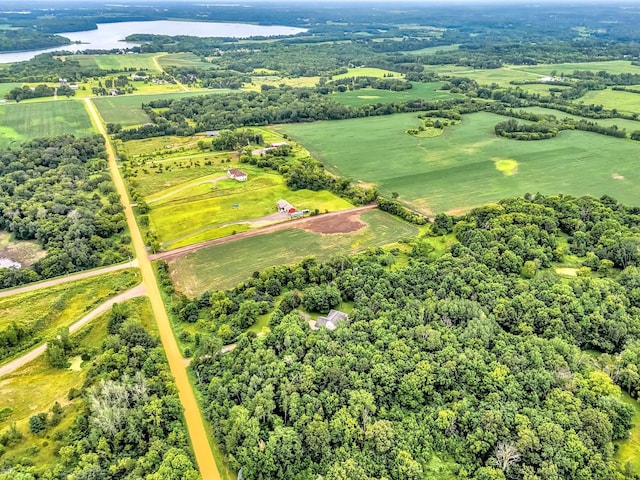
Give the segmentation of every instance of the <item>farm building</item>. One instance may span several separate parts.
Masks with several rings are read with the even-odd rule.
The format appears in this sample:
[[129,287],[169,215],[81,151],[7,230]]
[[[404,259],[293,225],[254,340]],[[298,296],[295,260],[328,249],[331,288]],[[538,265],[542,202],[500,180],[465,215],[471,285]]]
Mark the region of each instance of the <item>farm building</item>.
[[315,326],[318,327],[324,326],[326,328],[330,330],[335,330],[339,322],[348,320],[348,314],[343,312],[331,309],[329,313],[326,317],[324,316],[318,317]]
[[234,179],[238,181],[247,181],[248,177],[248,175],[244,172],[238,169],[229,169],[227,172],[227,176],[232,179]]
[[289,144],[286,142],[277,142],[275,143],[271,143],[270,148],[278,148]]
[[220,131],[218,130],[214,130],[210,131],[206,131],[205,134],[206,137],[215,137],[219,135]]
[[279,212],[284,213],[292,214],[292,213],[296,212],[296,208],[294,207],[288,202],[286,200],[280,199],[277,203],[276,205]]

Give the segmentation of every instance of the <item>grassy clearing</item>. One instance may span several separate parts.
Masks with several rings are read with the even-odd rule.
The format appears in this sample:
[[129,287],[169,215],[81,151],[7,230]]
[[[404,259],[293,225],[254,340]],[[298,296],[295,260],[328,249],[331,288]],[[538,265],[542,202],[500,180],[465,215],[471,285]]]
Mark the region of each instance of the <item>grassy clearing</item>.
[[360,67],[355,68],[349,68],[347,73],[332,76],[330,80],[336,80],[344,78],[348,78],[362,76],[370,77],[383,78],[386,76],[390,76],[394,78],[401,78],[405,76],[400,73],[389,70],[376,68]]
[[632,471],[636,474],[640,474],[640,460],[639,456],[640,448],[640,403],[625,392],[621,392],[621,400],[634,409],[634,414],[632,418],[633,427],[630,432],[630,436],[628,439],[616,442],[618,449],[614,458],[623,466],[629,463],[632,465]]
[[332,98],[340,103],[353,106],[360,106],[369,104],[399,102],[422,98],[429,100],[443,99],[464,96],[460,94],[453,94],[448,91],[439,90],[445,82],[415,83],[414,81],[412,89],[401,91],[392,91],[367,88],[333,94]]
[[[11,296],[0,299],[0,329],[4,329],[13,322],[35,333],[26,341],[20,351],[54,336],[58,328],[69,326],[91,310],[109,298],[122,291],[138,283],[140,279],[137,269],[128,269],[93,278],[89,278],[34,291]],[[19,351],[13,351],[14,356]]]
[[0,83],[0,98],[3,98],[5,94],[9,92],[11,90],[17,87],[21,87],[23,85],[20,83]]
[[[283,177],[277,174],[265,173],[256,168],[244,166],[240,167],[249,174],[248,182],[238,182],[227,180],[219,181],[216,189],[209,183],[192,186],[183,191],[160,202],[151,204],[150,225],[157,234],[160,242],[169,244],[184,240],[187,236],[196,235],[202,238],[203,229],[222,226],[229,223],[244,221],[270,215],[276,212],[276,203],[279,199],[284,198],[299,209],[305,208],[333,211],[351,208],[350,203],[327,191],[315,192],[307,190],[291,191],[285,184]],[[218,238],[211,230],[212,238]]]
[[371,211],[363,214],[360,219],[368,225],[353,233],[324,235],[305,231],[294,228],[235,241],[203,249],[182,258],[170,264],[171,274],[178,289],[191,296],[202,294],[205,290],[229,289],[250,277],[253,271],[259,271],[271,266],[285,264],[293,264],[309,256],[314,256],[322,262],[337,253],[352,253],[364,250],[369,247],[391,244],[402,238],[416,235],[418,231],[416,227],[381,211]]
[[77,136],[86,136],[94,132],[90,119],[81,102],[70,100],[60,100],[54,101],[0,105],[0,149],[36,138],[73,134]]
[[[456,213],[512,195],[521,195],[527,192],[549,194],[600,195],[609,194],[630,205],[638,204],[638,183],[640,179],[640,145],[636,142],[580,131],[566,131],[549,140],[527,142],[500,138],[495,135],[493,127],[505,117],[487,113],[466,114],[459,124],[445,128],[443,135],[432,138],[413,137],[405,133],[407,129],[417,127],[420,121],[415,114],[404,114],[329,122],[316,122],[311,125],[284,125],[277,128],[301,143],[331,170],[354,179],[377,184],[383,194],[399,193],[400,200],[425,213],[444,211]],[[518,174],[507,176],[494,167],[499,159],[512,159],[518,163]]]
[[274,75],[265,75],[253,76],[250,84],[245,84],[243,89],[255,91],[261,91],[261,85],[267,85],[277,87],[277,86],[284,85],[296,88],[307,87],[312,87],[318,85],[320,78],[319,76],[307,77],[281,77],[276,74]]
[[432,55],[438,52],[446,52],[455,51],[459,49],[459,44],[454,44],[450,45],[445,45],[430,47],[414,50],[408,50],[401,53],[416,55]]
[[558,76],[564,73],[572,73],[575,71],[606,71],[613,74],[630,73],[640,73],[640,67],[632,65],[630,61],[619,61],[584,62],[580,63],[542,64],[534,66],[514,66],[510,68],[535,73],[543,76],[548,75],[555,70]]
[[162,137],[155,137],[138,140],[133,140],[117,144],[118,150],[124,152],[128,158],[133,159],[137,157],[143,157],[155,159],[163,159],[172,156],[184,154],[190,151],[194,153],[198,151],[196,143],[204,137],[190,137],[164,136]]
[[[59,369],[50,367],[44,357],[41,357],[0,381],[0,411],[6,408],[11,408],[10,415],[0,418],[0,433],[14,423],[25,436],[25,440],[16,446],[8,448],[6,454],[18,458],[26,457],[37,465],[55,465],[59,460],[56,453],[60,446],[58,442],[29,433],[28,418],[36,413],[49,411],[57,400],[64,409],[64,417],[60,425],[47,431],[47,436],[51,438],[56,431],[68,428],[80,406],[80,400],[69,401],[67,398],[70,388],[80,389],[92,362],[82,362],[80,358],[74,359],[77,368]],[[80,331],[74,338],[79,338],[83,346],[98,349],[107,335],[107,314],[103,314]],[[130,300],[126,303],[132,313],[131,317],[140,319],[146,329],[155,335],[156,327],[149,300],[145,297]],[[40,448],[34,455],[34,445]]]

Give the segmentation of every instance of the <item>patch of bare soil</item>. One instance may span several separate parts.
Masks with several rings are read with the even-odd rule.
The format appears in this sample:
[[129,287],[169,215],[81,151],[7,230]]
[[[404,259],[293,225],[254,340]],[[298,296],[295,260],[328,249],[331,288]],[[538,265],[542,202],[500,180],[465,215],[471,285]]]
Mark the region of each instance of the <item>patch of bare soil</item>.
[[30,266],[42,258],[46,255],[46,251],[40,248],[40,247],[36,242],[28,241],[19,241],[11,240],[8,233],[2,232],[0,235],[0,258],[5,258],[19,263],[23,266]]
[[298,222],[293,226],[315,233],[327,234],[348,233],[358,231],[366,225],[360,218],[361,211],[355,212],[346,212],[341,215],[323,216],[311,217],[304,221]]
[[612,176],[613,179],[618,180],[624,180],[624,176],[621,175],[617,173],[614,173]]

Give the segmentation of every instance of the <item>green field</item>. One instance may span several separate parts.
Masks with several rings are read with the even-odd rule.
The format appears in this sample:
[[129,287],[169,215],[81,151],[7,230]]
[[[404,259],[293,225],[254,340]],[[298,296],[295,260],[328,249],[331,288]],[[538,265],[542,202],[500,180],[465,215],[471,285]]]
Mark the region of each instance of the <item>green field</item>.
[[288,134],[307,148],[331,170],[347,177],[378,184],[382,194],[398,193],[402,201],[427,214],[442,211],[459,212],[513,195],[539,192],[547,194],[601,195],[609,194],[630,205],[638,205],[640,189],[640,143],[581,131],[563,131],[554,139],[526,142],[496,137],[493,126],[506,118],[491,113],[476,113],[465,116],[459,124],[446,128],[443,135],[431,138],[417,137],[406,134],[406,130],[421,124],[415,113],[305,124],[277,126],[277,130]]
[[0,298],[0,329],[4,329],[8,325],[13,322],[34,332],[34,336],[25,342],[25,348],[54,336],[58,328],[69,326],[97,306],[116,294],[134,285],[140,281],[140,277],[136,269],[127,269],[94,278],[90,278],[62,284],[39,290]]
[[579,121],[580,120],[585,120],[590,122],[594,122],[600,125],[609,127],[615,125],[620,129],[624,129],[628,132],[632,132],[640,129],[640,121],[629,120],[617,118],[593,119],[569,114],[558,110],[539,107],[526,107],[528,108],[516,109],[517,110],[522,110],[534,113],[553,115],[558,119],[568,118]]
[[205,291],[231,288],[250,277],[253,271],[259,271],[271,266],[295,263],[309,256],[314,256],[322,262],[337,253],[351,253],[364,250],[372,246],[380,246],[397,242],[401,238],[415,236],[418,232],[418,228],[381,211],[370,211],[363,214],[360,218],[368,225],[354,233],[325,235],[312,233],[294,228],[239,240],[203,249],[182,258],[170,265],[172,275],[178,290],[182,291],[191,296],[199,295]]
[[94,99],[95,104],[106,123],[118,123],[125,127],[136,126],[141,125],[150,121],[148,115],[142,110],[141,105],[144,103],[148,103],[153,100],[168,99],[177,99],[192,96],[227,93],[231,90],[219,89],[221,90],[204,90],[188,92],[158,93],[153,93],[138,95],[130,95],[99,97]]
[[401,78],[405,76],[400,73],[388,70],[378,68],[360,67],[356,68],[349,68],[347,73],[332,76],[330,80],[336,80],[344,78],[359,77],[357,76],[366,77],[371,77],[382,78],[388,75],[394,78]]
[[606,109],[616,109],[621,112],[628,113],[640,113],[640,94],[622,91],[615,91],[608,88],[603,90],[589,91],[583,96],[576,100],[575,103],[579,103],[601,105]]
[[448,91],[439,90],[445,82],[439,82],[421,83],[413,82],[413,88],[408,90],[400,91],[381,90],[368,88],[336,93],[332,95],[333,99],[343,104],[354,106],[359,106],[371,104],[382,103],[400,102],[417,99],[437,100],[464,96],[460,94],[453,94]]
[[143,53],[139,54],[125,54],[127,55],[118,54],[74,55],[73,59],[79,61],[82,66],[96,66],[101,69],[108,70],[128,70],[132,68],[139,70],[159,71],[153,60],[154,57],[158,57],[163,54],[153,53]]
[[247,229],[247,225],[230,226],[227,224],[241,223],[276,213],[276,203],[279,199],[284,198],[299,209],[305,208],[333,211],[345,209],[351,207],[350,203],[327,191],[314,192],[307,190],[292,191],[285,185],[284,178],[278,174],[266,173],[254,167],[242,165],[241,168],[250,175],[248,182],[238,182],[227,179],[217,182],[215,186],[205,177],[206,183],[189,182],[183,191],[180,186],[159,192],[148,200],[162,199],[151,204],[150,221],[151,228],[157,233],[159,241],[166,247],[174,247],[227,235]]
[[14,88],[23,86],[22,85],[22,83],[0,83],[0,98],[4,98],[4,95]]
[[201,61],[200,57],[192,53],[173,53],[171,54],[163,54],[157,55],[157,60],[161,67],[165,68],[171,66],[190,68],[208,69],[217,67],[209,62]]
[[55,101],[24,103],[11,103],[0,105],[0,148],[5,148],[9,146],[36,138],[73,134],[77,136],[86,136],[95,132],[82,102],[71,100],[59,100]]
[[[55,464],[59,459],[56,454],[61,444],[55,441],[43,442],[43,438],[29,433],[28,420],[30,416],[36,413],[49,411],[57,400],[64,408],[64,418],[60,425],[52,428],[47,432],[49,436],[68,427],[73,420],[79,406],[78,400],[70,402],[67,398],[68,391],[72,388],[80,389],[92,364],[91,361],[82,362],[80,357],[74,358],[69,369],[60,369],[51,367],[43,356],[3,379],[0,400],[0,411],[6,408],[10,408],[10,414],[0,419],[0,433],[13,424],[25,435],[26,440],[15,446],[7,449],[6,454],[19,458],[25,455],[37,465]],[[107,335],[107,312],[97,318],[75,335],[85,349],[99,349]],[[138,318],[149,332],[156,333],[156,327],[150,304],[146,296],[124,302],[129,309],[132,318]],[[35,456],[29,450],[34,443],[41,447]]]

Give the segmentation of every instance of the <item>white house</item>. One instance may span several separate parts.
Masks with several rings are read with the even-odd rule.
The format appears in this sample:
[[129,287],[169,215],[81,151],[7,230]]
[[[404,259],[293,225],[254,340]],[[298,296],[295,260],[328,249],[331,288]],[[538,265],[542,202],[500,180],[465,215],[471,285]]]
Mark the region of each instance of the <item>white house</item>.
[[240,182],[249,180],[248,179],[248,175],[244,172],[238,169],[229,169],[227,172],[227,176],[230,178]]

